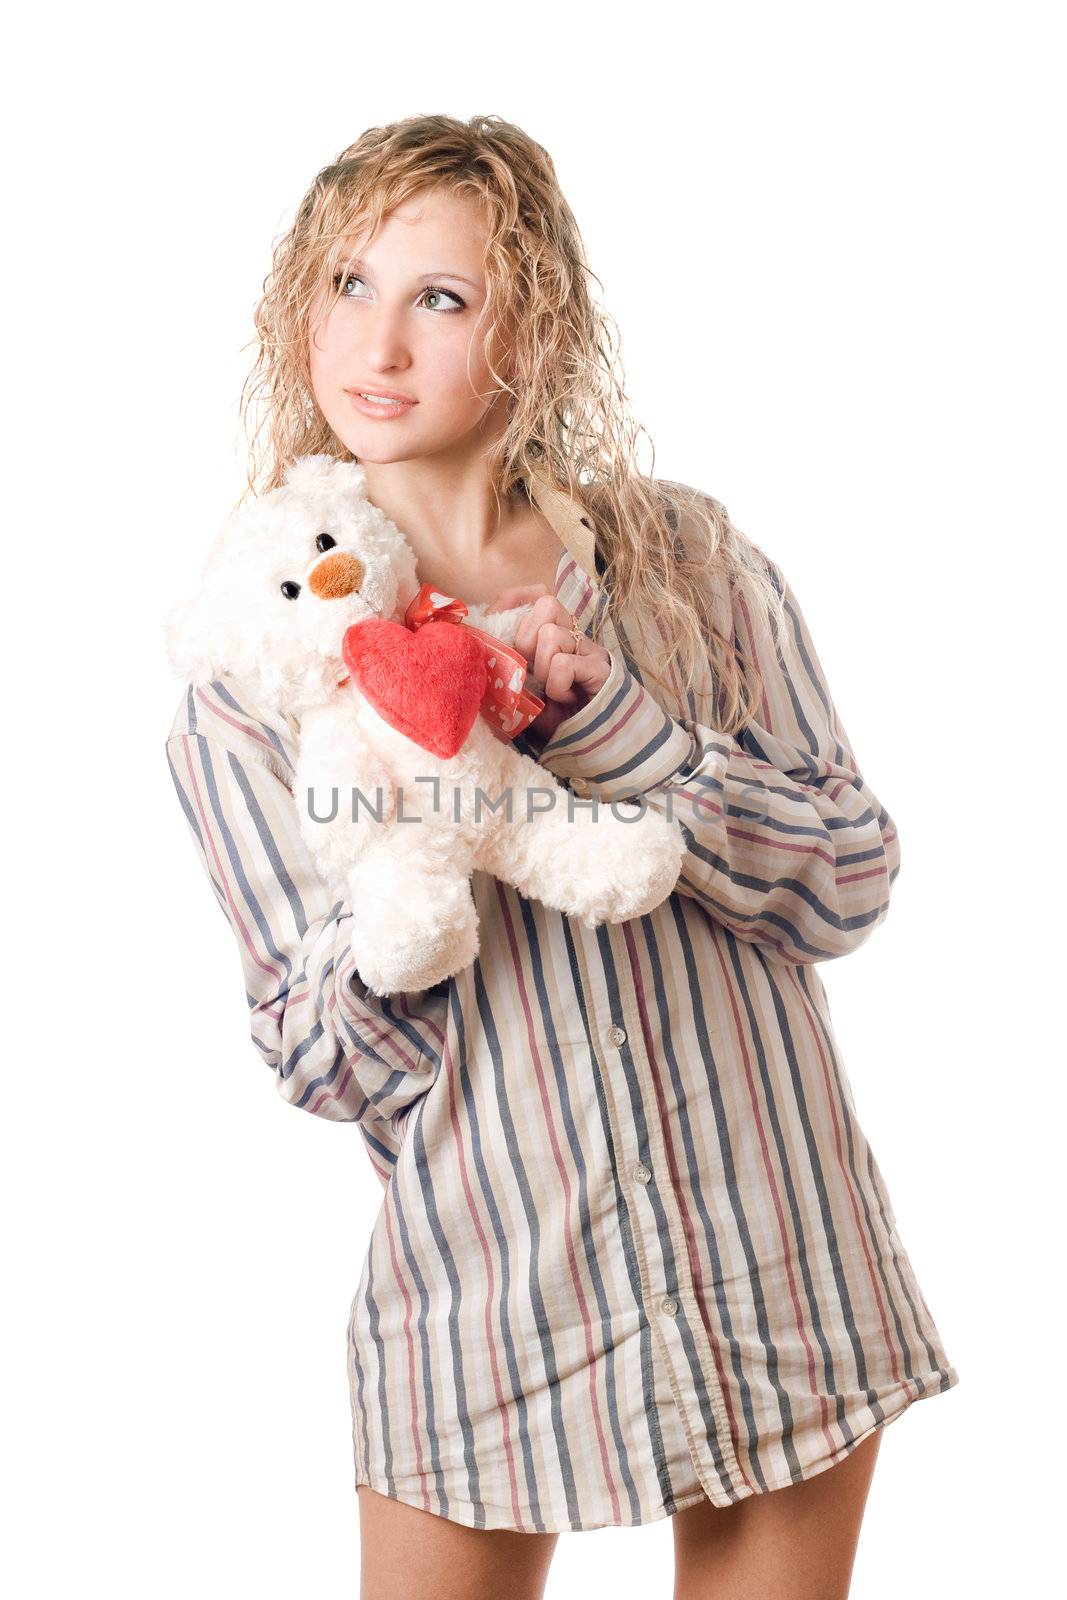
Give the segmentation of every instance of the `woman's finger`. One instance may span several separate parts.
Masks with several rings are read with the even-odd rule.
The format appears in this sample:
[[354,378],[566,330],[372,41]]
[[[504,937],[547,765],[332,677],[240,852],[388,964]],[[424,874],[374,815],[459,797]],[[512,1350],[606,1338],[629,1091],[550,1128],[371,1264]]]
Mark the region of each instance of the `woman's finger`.
[[570,629],[549,623],[541,626],[537,638],[532,666],[533,673],[543,686],[545,695],[550,699],[559,700],[573,707],[592,695],[606,682],[611,670],[611,656],[603,647],[586,638],[582,640],[576,652]]
[[560,724],[594,696],[608,679],[611,669],[611,656],[603,647],[587,640],[579,652],[573,652],[571,636],[567,632],[565,644],[553,654],[548,662],[545,681],[539,686],[546,704],[531,726],[535,743],[541,749]]
[[554,596],[544,593],[533,600],[529,610],[520,620],[515,634],[514,646],[526,656],[527,662],[533,665],[541,630],[547,625],[554,625],[569,631],[571,616]]
[[546,697],[574,708],[592,697],[606,683],[610,670],[610,657],[605,653],[576,653],[561,648],[554,654],[549,662],[544,680]]
[[551,663],[557,654],[575,655],[574,640],[569,628],[551,622],[541,624],[536,637],[532,662],[532,669],[536,677],[546,684]]

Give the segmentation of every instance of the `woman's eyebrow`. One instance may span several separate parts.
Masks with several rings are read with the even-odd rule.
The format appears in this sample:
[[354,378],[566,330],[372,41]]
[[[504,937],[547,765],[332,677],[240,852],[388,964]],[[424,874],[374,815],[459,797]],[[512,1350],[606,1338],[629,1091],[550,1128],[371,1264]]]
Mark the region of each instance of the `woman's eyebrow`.
[[[420,278],[450,278],[468,285],[471,289],[478,290],[480,286],[465,276],[446,269],[432,269],[416,276]],[[367,269],[364,262],[359,257],[349,257],[345,263],[346,270],[355,271],[366,273]]]

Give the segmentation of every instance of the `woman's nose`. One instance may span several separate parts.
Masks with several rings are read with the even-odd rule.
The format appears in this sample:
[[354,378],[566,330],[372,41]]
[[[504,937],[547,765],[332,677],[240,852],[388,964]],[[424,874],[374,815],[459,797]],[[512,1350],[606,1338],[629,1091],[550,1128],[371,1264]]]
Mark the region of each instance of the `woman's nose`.
[[321,599],[342,598],[355,592],[360,588],[364,574],[364,567],[356,558],[344,552],[334,552],[315,566],[308,579],[309,587]]
[[403,371],[410,363],[410,356],[402,325],[404,310],[400,307],[389,309],[382,306],[364,307],[364,314],[360,319],[358,344],[362,352],[361,365],[369,375],[383,374],[383,382],[391,372]]

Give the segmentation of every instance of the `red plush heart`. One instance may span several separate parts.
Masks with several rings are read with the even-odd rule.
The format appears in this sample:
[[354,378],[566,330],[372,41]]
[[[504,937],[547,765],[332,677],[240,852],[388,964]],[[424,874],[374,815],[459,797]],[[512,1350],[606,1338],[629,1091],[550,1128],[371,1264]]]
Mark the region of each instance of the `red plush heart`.
[[449,759],[461,749],[478,714],[488,683],[485,645],[460,623],[430,622],[413,631],[397,621],[370,619],[348,627],[342,639],[342,655],[357,687],[385,720],[426,750]]

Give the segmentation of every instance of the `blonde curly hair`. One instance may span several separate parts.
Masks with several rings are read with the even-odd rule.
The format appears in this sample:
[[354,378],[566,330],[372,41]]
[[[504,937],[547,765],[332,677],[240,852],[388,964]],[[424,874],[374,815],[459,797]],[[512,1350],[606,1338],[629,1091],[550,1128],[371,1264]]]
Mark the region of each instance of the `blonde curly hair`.
[[[583,241],[546,150],[517,126],[492,115],[462,121],[443,115],[417,115],[367,130],[314,178],[289,228],[274,241],[272,264],[253,314],[258,352],[241,394],[241,413],[250,435],[248,485],[241,498],[274,489],[295,457],[321,452],[356,460],[330,427],[313,398],[309,354],[311,316],[322,295],[335,296],[345,241],[356,234],[368,241],[395,207],[434,188],[477,198],[487,219],[485,349],[495,350],[497,330],[507,327],[512,361],[510,383],[489,363],[494,383],[509,392],[506,427],[486,457],[497,498],[518,495],[537,478],[577,500],[593,516],[611,615],[617,618],[629,609],[656,618],[684,690],[692,697],[710,658],[717,703],[698,717],[734,734],[756,713],[762,689],[757,663],[742,661],[735,639],[722,634],[715,618],[713,575],[722,575],[734,595],[765,618],[777,640],[785,611],[778,576],[764,553],[732,524],[724,506],[709,494],[641,472],[636,459],[641,426],[630,419],[616,324],[589,289],[591,281],[603,286],[587,263]],[[590,627],[595,640],[601,631],[602,612]],[[649,663],[648,674],[662,686],[666,680]]]

